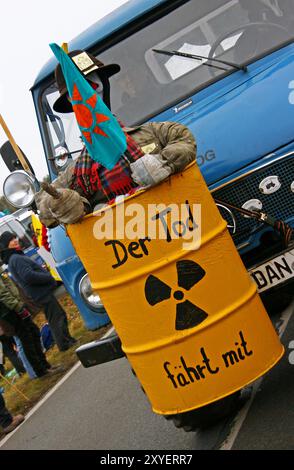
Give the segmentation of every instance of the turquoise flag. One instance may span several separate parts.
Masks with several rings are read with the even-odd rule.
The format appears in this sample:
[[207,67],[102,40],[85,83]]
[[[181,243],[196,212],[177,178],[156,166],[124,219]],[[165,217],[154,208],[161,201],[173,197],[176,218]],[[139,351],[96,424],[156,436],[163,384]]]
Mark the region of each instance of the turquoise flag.
[[120,125],[109,109],[93,89],[63,49],[53,42],[50,47],[60,64],[66,83],[69,94],[72,101],[72,106],[88,152],[92,159],[101,164],[108,169],[112,169],[125,151],[127,147],[126,137]]

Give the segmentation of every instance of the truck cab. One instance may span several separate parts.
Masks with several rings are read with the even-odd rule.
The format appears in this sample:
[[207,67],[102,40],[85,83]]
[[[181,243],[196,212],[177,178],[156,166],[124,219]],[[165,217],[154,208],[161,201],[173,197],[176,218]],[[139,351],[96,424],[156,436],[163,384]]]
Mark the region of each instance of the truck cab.
[[[197,144],[197,162],[214,197],[221,202],[219,208],[229,227],[234,241],[246,266],[262,293],[290,282],[294,275],[294,247],[285,247],[281,238],[271,227],[230,208],[261,211],[294,227],[294,165],[293,160],[294,78],[293,47],[294,0],[275,1],[261,0],[220,0],[200,1],[132,0],[93,25],[69,43],[69,50],[80,49],[89,51],[105,63],[119,63],[122,71],[111,78],[111,99],[112,111],[128,127],[151,121],[177,121],[187,126],[194,134]],[[82,148],[79,130],[73,113],[60,114],[53,111],[53,104],[58,95],[53,73],[57,63],[54,57],[41,70],[31,90],[50,174],[52,180],[66,168],[70,161],[76,159]],[[82,269],[77,260],[76,270]]]

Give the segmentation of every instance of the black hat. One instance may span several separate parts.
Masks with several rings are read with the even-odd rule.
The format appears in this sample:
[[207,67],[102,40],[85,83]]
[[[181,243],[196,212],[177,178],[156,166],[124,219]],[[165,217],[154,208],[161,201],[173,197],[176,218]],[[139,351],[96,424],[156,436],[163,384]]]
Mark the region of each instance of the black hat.
[[[117,64],[111,64],[105,65],[94,56],[87,52],[79,50],[74,50],[76,51],[71,51],[68,55],[73,61],[79,70],[86,76],[92,72],[96,71],[103,76],[109,77],[119,72],[121,67]],[[53,106],[54,111],[61,113],[68,113],[73,111],[71,103],[68,101],[67,96],[68,92],[63,74],[59,63],[55,70],[55,78],[60,95],[55,102]]]
[[6,231],[2,233],[0,237],[0,250],[4,250],[8,248],[9,243],[14,239],[17,238],[17,235],[8,231]]

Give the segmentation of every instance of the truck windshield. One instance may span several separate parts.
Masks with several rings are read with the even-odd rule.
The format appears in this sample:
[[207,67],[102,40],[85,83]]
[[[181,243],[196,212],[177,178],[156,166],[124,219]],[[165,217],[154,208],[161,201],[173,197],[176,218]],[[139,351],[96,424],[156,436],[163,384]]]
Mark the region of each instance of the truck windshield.
[[[230,66],[212,67],[207,64],[218,64],[208,59],[215,58],[238,65],[248,64],[293,40],[294,22],[294,0],[191,0],[135,32],[129,31],[128,36],[96,55],[105,63],[119,63],[122,71],[110,79],[112,111],[128,126],[144,122],[180,101],[186,99],[198,90],[234,71]],[[52,157],[66,151],[75,152],[82,147],[79,131],[73,114],[55,114],[52,107],[58,96],[56,86],[53,82],[44,92],[42,99],[43,113],[47,125],[48,139],[52,149]],[[198,60],[197,59],[159,53],[153,50],[175,51],[206,57]],[[61,158],[58,166],[63,167]],[[73,159],[77,154],[72,154]]]

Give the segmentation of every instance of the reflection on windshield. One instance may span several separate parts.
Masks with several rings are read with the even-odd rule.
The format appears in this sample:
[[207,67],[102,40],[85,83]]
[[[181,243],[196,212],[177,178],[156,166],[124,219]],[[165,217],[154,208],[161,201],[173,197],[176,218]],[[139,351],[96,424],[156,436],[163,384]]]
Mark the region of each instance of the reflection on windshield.
[[247,71],[247,66],[242,66],[214,57],[201,55],[198,53],[193,54],[192,52],[173,51],[169,51],[161,49],[152,49],[153,52],[159,53],[170,56],[175,57],[183,57],[187,59],[191,59],[195,60],[199,62],[198,66],[202,64],[203,65],[226,71],[228,70],[227,67],[234,68],[232,69]]
[[[171,56],[155,53],[153,49],[171,50],[215,58],[241,65],[247,64],[290,41],[293,37],[294,25],[294,0],[190,0],[163,17],[123,40],[98,56],[105,63],[119,63],[122,71],[110,78],[112,111],[126,126],[143,122],[188,97],[199,89],[219,79],[229,72],[213,67],[207,67],[203,62],[183,57]],[[43,108],[46,118],[48,135],[53,156],[64,147],[71,153],[81,148],[80,133],[73,113],[65,114],[52,113],[52,105],[59,95],[54,83],[43,94]],[[76,158],[73,153],[70,158]]]

